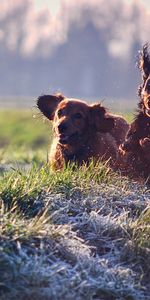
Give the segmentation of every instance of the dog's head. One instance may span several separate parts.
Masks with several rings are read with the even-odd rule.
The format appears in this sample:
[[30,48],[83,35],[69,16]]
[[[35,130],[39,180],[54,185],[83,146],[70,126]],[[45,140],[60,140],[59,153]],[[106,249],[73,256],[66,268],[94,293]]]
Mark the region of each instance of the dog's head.
[[148,44],[144,45],[142,50],[140,54],[139,65],[140,71],[141,69],[142,77],[142,81],[143,81],[142,85],[141,85],[139,90],[139,94],[141,101],[141,105],[142,105],[147,116],[150,117],[150,54],[148,50]]
[[89,135],[93,134],[97,131],[103,132],[109,132],[114,126],[114,121],[113,117],[108,116],[105,108],[99,104],[89,105],[85,102],[80,100],[73,99],[69,99],[60,94],[53,95],[43,95],[38,98],[37,105],[40,110],[49,120],[53,121],[53,126],[56,137],[57,136],[59,144],[67,145],[73,145],[82,144],[88,139]]

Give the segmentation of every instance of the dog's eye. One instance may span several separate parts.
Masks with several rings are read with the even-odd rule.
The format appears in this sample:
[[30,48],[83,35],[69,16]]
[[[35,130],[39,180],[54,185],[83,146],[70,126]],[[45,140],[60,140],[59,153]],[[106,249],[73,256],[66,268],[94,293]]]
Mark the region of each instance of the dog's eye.
[[63,113],[62,109],[59,109],[57,112],[58,117],[61,117]]
[[79,119],[83,118],[82,117],[82,114],[78,112],[79,113],[75,113],[74,116],[74,118]]

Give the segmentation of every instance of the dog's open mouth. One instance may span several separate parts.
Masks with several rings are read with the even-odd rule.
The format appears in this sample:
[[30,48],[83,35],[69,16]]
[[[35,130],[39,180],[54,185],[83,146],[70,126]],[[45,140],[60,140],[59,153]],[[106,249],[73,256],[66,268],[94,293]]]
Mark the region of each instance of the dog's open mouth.
[[77,132],[74,133],[70,135],[63,134],[59,134],[58,136],[58,139],[60,144],[70,144],[76,141],[78,137],[79,136]]

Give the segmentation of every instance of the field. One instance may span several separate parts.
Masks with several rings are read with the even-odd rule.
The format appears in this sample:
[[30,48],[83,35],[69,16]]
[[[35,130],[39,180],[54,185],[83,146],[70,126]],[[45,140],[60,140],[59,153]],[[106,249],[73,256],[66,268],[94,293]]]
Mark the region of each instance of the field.
[[[97,164],[95,168],[91,162],[89,167],[84,166],[78,169],[74,166],[69,166],[58,172],[51,170],[46,164],[48,145],[51,141],[52,136],[50,124],[43,122],[42,117],[36,112],[24,110],[12,111],[0,111],[0,243],[0,299],[17,300],[54,300],[131,300],[150,299],[150,209],[149,205],[150,191],[146,183],[137,183],[112,172],[106,164]],[[131,121],[131,114],[126,116]]]

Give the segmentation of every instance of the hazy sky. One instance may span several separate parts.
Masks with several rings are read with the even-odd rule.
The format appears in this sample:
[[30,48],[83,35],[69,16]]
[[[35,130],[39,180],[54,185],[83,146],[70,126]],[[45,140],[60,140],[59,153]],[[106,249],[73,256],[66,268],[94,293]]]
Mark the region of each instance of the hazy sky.
[[[105,36],[109,53],[113,56],[117,57],[121,57],[124,59],[129,57],[134,41],[137,40],[142,44],[149,40],[150,32],[150,0],[110,0],[108,5],[107,0],[23,0],[0,0],[0,18],[1,22],[0,31],[0,40],[10,51],[18,51],[24,56],[40,55],[44,57],[52,55],[53,51],[61,45],[67,42],[69,35],[69,28],[74,21],[82,26],[85,22],[85,24],[90,21],[94,28],[100,32],[105,32]],[[85,18],[85,9],[89,10]],[[118,15],[117,20],[115,18],[117,11]]]
[[[0,0],[0,58],[1,64],[0,73],[9,72],[9,76],[4,76],[3,84],[0,81],[0,90],[6,91],[9,84],[8,77],[10,81],[10,92],[13,86],[14,70],[15,61],[17,66],[15,70],[16,77],[19,83],[19,76],[22,76],[20,89],[21,93],[26,90],[32,92],[39,85],[43,84],[43,91],[48,85],[54,73],[54,81],[51,86],[68,91],[72,86],[72,91],[77,90],[74,84],[75,76],[71,70],[76,70],[75,74],[78,74],[78,64],[81,64],[80,71],[87,75],[83,76],[83,90],[87,85],[90,90],[93,83],[93,91],[96,89],[94,83],[99,77],[99,71],[102,60],[108,60],[108,68],[106,71],[106,78],[108,70],[117,70],[118,66],[114,65],[117,60],[124,65],[125,72],[134,65],[138,51],[144,44],[150,40],[150,0],[109,0],[109,4],[106,0]],[[12,60],[12,66],[10,73],[5,66],[5,62],[9,64]],[[96,74],[94,70],[97,63],[96,59],[101,61]],[[38,67],[42,75],[36,76],[36,71]],[[33,83],[33,88],[30,79],[30,72],[34,78]],[[14,85],[14,94],[17,94],[17,84]],[[39,83],[36,82],[36,77],[39,77]],[[70,75],[74,78],[71,83]],[[120,81],[120,88],[122,85],[122,81]],[[80,79],[79,81],[79,91],[80,89]],[[127,77],[126,82],[130,81]],[[103,78],[103,72],[100,76]]]
[[54,14],[54,15],[58,12],[60,5],[60,4],[62,0],[33,0],[35,1],[35,5],[38,7],[42,7],[45,6],[50,7],[52,14]]
[[[51,13],[54,15],[58,12],[61,2],[63,2],[63,0],[33,0],[35,1],[35,5],[38,7],[41,7],[46,6],[50,8],[51,9]],[[150,11],[150,0],[137,0],[138,3],[138,1],[140,2],[147,6],[147,7]],[[126,0],[126,2],[133,2],[133,0]],[[71,0],[67,0],[68,2],[70,1],[71,3]],[[83,0],[79,0],[81,1]]]

